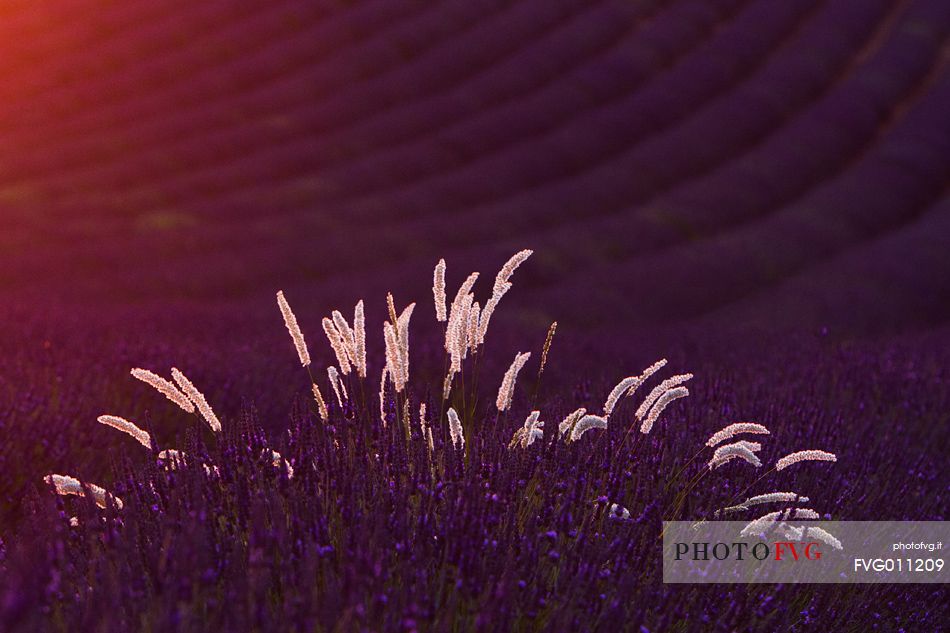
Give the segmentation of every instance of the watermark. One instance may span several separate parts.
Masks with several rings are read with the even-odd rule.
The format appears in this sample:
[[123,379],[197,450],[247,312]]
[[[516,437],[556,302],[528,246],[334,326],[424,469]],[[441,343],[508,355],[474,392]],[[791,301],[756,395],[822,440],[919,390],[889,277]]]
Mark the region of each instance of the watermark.
[[663,578],[666,583],[945,583],[950,581],[950,568],[947,564],[947,549],[950,545],[950,522],[794,521],[776,521],[760,523],[728,521],[664,522],[663,543]]

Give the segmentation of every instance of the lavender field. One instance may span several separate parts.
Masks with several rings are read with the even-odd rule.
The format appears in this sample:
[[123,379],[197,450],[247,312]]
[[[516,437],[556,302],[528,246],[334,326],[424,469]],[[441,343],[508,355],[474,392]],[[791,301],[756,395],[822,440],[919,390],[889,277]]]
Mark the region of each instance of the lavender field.
[[[822,518],[840,520],[946,520],[950,511],[950,5],[944,0],[765,0],[226,2],[64,0],[56,3],[14,2],[0,10],[0,349],[0,631],[940,631],[950,619],[946,591],[939,585],[670,585],[662,583],[661,521],[707,519],[755,494],[791,490]],[[755,422],[770,432],[732,438],[757,444],[713,469],[710,435],[733,422]],[[805,461],[777,471],[776,459],[807,448],[831,452],[837,461]],[[433,269],[445,260],[444,316]]]

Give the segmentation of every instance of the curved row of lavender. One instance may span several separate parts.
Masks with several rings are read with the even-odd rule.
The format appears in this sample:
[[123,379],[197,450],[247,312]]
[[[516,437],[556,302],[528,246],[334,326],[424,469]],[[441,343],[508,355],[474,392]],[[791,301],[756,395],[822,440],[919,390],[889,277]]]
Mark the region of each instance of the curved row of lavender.
[[[579,293],[608,269],[623,272],[601,313],[650,324],[729,308],[755,316],[796,281],[816,287],[797,295],[793,316],[815,325],[826,319],[874,330],[875,322],[829,308],[843,288],[829,279],[849,256],[871,261],[878,242],[901,230],[922,230],[945,214],[948,81],[942,50],[950,24],[946,3],[939,0],[762,2],[581,2],[577,0],[472,3],[372,2],[334,9],[289,0],[228,10],[228,3],[126,3],[92,14],[81,0],[52,16],[25,10],[9,59],[9,79],[0,92],[2,173],[3,266],[11,300],[62,309],[99,302],[125,310],[131,301],[199,300],[224,312],[226,301],[277,285],[305,284],[338,301],[340,279],[363,286],[384,265],[400,270],[400,280],[416,277],[448,248],[472,264],[525,243],[543,245],[560,285],[569,270]],[[935,323],[947,294],[942,286],[928,297],[899,290],[920,266],[945,267],[941,254],[904,235],[898,246],[916,260],[908,271],[893,262],[897,297],[857,278],[853,301],[889,319]],[[658,279],[665,270],[673,287],[697,270],[701,263],[709,289],[669,292]],[[651,295],[650,312],[620,299],[628,294]]]

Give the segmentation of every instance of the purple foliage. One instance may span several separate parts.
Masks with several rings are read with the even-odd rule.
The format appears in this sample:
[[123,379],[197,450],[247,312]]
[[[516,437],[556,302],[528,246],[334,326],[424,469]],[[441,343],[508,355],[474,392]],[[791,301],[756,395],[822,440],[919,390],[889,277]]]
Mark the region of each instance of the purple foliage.
[[[435,428],[435,450],[431,458],[415,424],[408,442],[394,402],[389,400],[387,428],[378,422],[378,404],[356,398],[342,410],[331,402],[331,420],[322,424],[302,389],[284,431],[262,423],[262,415],[249,403],[223,419],[224,434],[216,438],[195,419],[179,437],[186,465],[174,471],[128,439],[103,434],[99,461],[82,472],[103,474],[126,507],[101,511],[85,498],[57,498],[35,479],[20,490],[24,498],[3,537],[0,589],[4,630],[34,629],[269,630],[444,630],[449,628],[579,630],[624,626],[666,631],[685,621],[689,630],[774,630],[780,626],[833,628],[852,621],[856,608],[881,627],[932,628],[946,608],[929,586],[879,590],[872,597],[859,586],[670,586],[660,583],[659,520],[707,516],[742,492],[760,473],[732,463],[708,475],[680,506],[676,496],[706,464],[687,460],[724,421],[752,418],[772,428],[761,454],[769,462],[799,446],[821,446],[839,453],[839,463],[802,465],[795,473],[772,473],[754,491],[792,488],[812,497],[811,505],[837,519],[945,519],[949,503],[935,485],[942,472],[947,430],[934,423],[947,408],[946,378],[933,355],[916,356],[813,342],[785,350],[781,384],[766,377],[762,361],[743,356],[727,366],[705,363],[696,368],[691,397],[669,408],[650,436],[637,433],[633,401],[621,401],[607,431],[595,431],[570,446],[555,440],[554,426],[528,449],[505,447],[529,408],[530,385],[523,385],[510,416],[493,412],[490,393],[464,415],[467,452],[453,450],[444,418]],[[536,404],[552,422],[580,405],[596,409],[613,382],[600,378],[573,390],[567,373],[556,373]],[[160,421],[147,417],[161,439],[187,415],[163,407]],[[293,479],[262,456],[265,447],[279,451],[294,467]],[[4,472],[31,471],[14,451],[2,452]],[[607,516],[613,501],[630,510],[630,519]],[[65,454],[79,450],[67,437]],[[487,376],[505,370],[488,363]],[[349,392],[361,393],[351,374]],[[148,406],[165,405],[156,393]],[[433,417],[440,403],[428,400]]]

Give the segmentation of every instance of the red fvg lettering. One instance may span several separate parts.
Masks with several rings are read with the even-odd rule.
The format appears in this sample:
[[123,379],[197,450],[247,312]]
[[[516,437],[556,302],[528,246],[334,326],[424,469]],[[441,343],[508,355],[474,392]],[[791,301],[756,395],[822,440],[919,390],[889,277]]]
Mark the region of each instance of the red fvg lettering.
[[798,559],[798,553],[793,542],[775,542],[775,560],[780,562],[783,558],[783,553],[786,548],[790,551],[793,558],[796,562]]
[[801,553],[796,547],[796,543],[792,542],[774,542],[775,561],[782,561],[785,554],[790,554],[793,561],[798,561],[800,553],[807,560],[817,560],[821,559],[821,553],[818,548],[819,544],[817,542],[801,543],[797,545],[805,545]]

